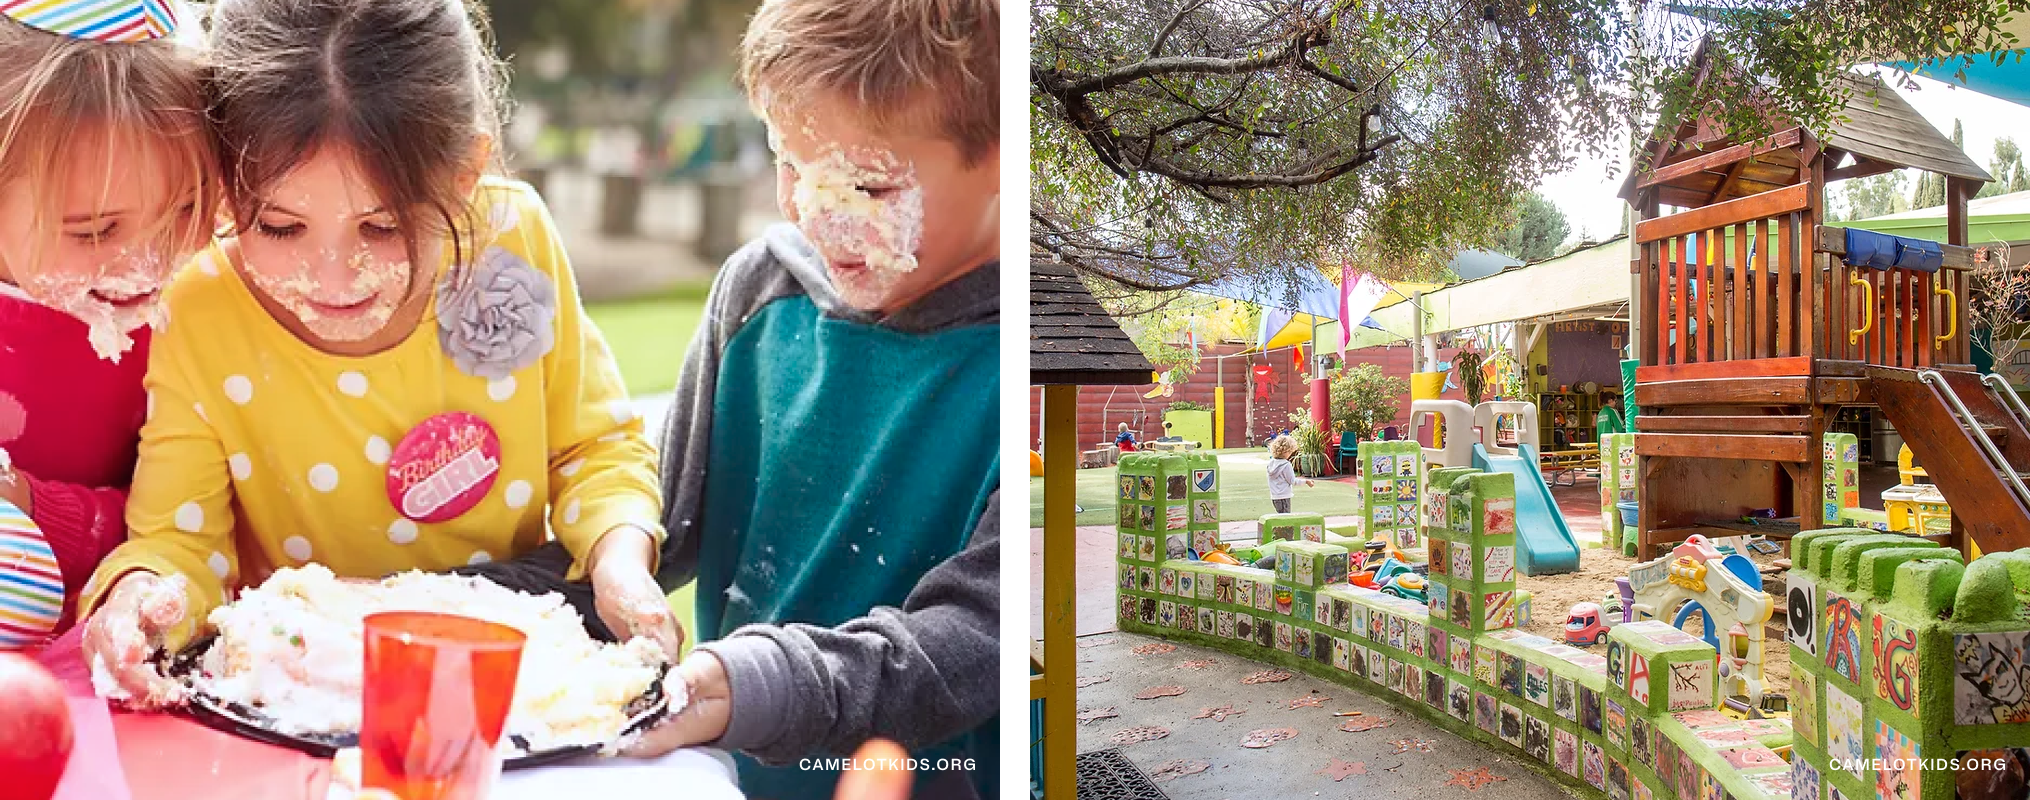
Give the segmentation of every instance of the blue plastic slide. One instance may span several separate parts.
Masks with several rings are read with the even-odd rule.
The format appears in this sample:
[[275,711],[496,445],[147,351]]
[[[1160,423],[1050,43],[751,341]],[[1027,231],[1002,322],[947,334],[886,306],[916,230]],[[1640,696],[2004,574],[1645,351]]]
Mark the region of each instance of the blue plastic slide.
[[1562,517],[1539,471],[1537,453],[1527,444],[1518,445],[1515,456],[1490,455],[1483,444],[1476,442],[1473,446],[1473,467],[1488,472],[1504,472],[1515,476],[1517,544],[1516,565],[1524,574],[1533,576],[1571,572],[1578,568],[1579,554],[1576,541]]

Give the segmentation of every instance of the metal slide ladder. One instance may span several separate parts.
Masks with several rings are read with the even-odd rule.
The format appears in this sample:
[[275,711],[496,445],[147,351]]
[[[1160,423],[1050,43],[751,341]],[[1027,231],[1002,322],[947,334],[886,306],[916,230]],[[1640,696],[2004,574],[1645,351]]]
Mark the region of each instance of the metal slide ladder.
[[[1996,474],[2003,477],[2007,485],[2019,503],[2030,508],[2030,487],[2026,487],[2022,475],[2005,457],[2000,447],[1993,441],[1986,427],[1973,414],[1943,376],[1935,370],[1920,370],[1919,379],[1936,390],[1939,396],[1945,399],[1954,415],[1954,422],[1978,443],[1983,455]],[[1999,386],[1997,393],[2007,401],[2003,405],[2019,422],[2030,424],[2030,409],[2011,387],[1997,375],[1990,373],[1982,377],[1983,383],[1992,390]]]

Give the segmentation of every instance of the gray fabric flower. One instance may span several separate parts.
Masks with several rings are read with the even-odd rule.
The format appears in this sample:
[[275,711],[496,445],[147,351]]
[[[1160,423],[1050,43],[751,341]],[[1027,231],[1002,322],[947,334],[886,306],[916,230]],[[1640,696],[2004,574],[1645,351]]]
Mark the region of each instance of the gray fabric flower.
[[556,313],[557,292],[550,278],[510,251],[492,246],[481,255],[477,264],[452,273],[437,288],[437,309],[440,346],[464,373],[495,381],[538,361],[554,347],[553,319]]

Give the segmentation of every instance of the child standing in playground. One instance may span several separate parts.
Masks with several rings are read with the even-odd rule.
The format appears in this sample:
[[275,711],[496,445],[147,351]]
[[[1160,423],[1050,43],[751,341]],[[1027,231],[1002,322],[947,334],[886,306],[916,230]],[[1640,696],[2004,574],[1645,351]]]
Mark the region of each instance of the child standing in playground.
[[174,267],[208,239],[213,174],[199,59],[176,38],[175,5],[132,0],[78,0],[65,3],[0,3],[0,345],[0,537],[0,650],[37,646],[72,627],[82,590],[99,561],[126,537],[123,513],[143,419],[152,407],[142,389],[153,323],[161,320],[161,288]]
[[[1271,503],[1277,513],[1291,513],[1294,485],[1297,480],[1290,458],[1294,456],[1298,449],[1296,441],[1288,436],[1279,436],[1270,443],[1270,458],[1267,468],[1267,478]],[[1315,486],[1315,482],[1307,478],[1302,481],[1308,487]]]

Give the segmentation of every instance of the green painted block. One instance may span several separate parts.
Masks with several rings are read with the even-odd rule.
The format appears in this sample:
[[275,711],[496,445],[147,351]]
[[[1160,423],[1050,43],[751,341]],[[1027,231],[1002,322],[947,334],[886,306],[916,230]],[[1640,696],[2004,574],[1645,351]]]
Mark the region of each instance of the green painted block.
[[1277,578],[1298,587],[1311,588],[1345,582],[1348,562],[1348,553],[1345,547],[1317,542],[1300,541],[1281,544],[1278,548]]
[[[1877,602],[1889,600],[1892,588],[1898,584],[1894,577],[1902,564],[1919,559],[1945,559],[1958,562],[1964,558],[1958,551],[1935,547],[1893,547],[1864,551],[1858,556],[1857,572],[1859,579],[1859,593]],[[1951,595],[1947,594],[1939,600],[1950,600]]]
[[1791,555],[1793,562],[1793,570],[1817,574],[1825,572],[1819,549],[1820,542],[1844,539],[1860,535],[1871,535],[1878,532],[1859,528],[1827,528],[1799,533],[1790,540]]
[[1937,548],[1936,544],[1924,540],[1898,534],[1875,534],[1852,537],[1830,548],[1831,553],[1826,570],[1819,573],[1822,577],[1829,575],[1834,584],[1842,587],[1843,591],[1858,593],[1862,591],[1859,570],[1861,554],[1872,550],[1890,548]]
[[1718,703],[1717,653],[1712,646],[1660,620],[1646,620],[1614,626],[1608,633],[1607,672],[1609,697],[1626,697],[1633,712],[1651,716],[1682,711],[1695,711],[1715,708]]
[[1272,541],[1300,541],[1324,543],[1324,533],[1323,515],[1312,513],[1268,514],[1260,518],[1258,540],[1264,543]]
[[1363,489],[1361,517],[1364,529],[1370,538],[1384,538],[1406,551],[1422,548],[1421,505],[1424,472],[1421,446],[1415,441],[1374,441],[1359,443],[1358,450],[1357,480]]
[[1822,472],[1821,490],[1822,520],[1839,520],[1844,510],[1862,506],[1859,495],[1859,445],[1857,435],[1849,433],[1828,433],[1823,436],[1820,468]]

